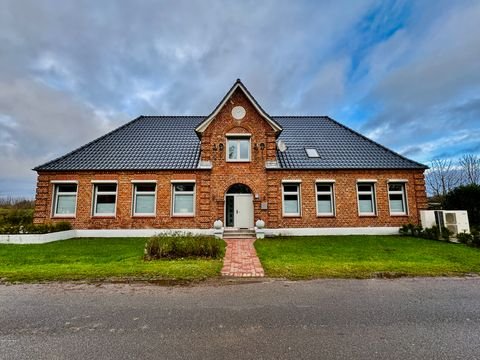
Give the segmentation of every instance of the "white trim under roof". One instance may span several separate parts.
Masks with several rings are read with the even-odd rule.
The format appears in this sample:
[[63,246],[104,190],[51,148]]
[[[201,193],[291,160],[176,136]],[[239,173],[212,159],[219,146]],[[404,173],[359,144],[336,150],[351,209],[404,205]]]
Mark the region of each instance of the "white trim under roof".
[[300,183],[303,181],[299,179],[286,179],[281,181],[283,182],[281,183]]
[[212,114],[211,114],[199,125],[194,130],[199,133],[203,133],[224,106],[234,92],[239,88],[241,89],[247,98],[255,108],[258,112],[270,125],[274,130],[278,132],[282,131],[282,128],[274,122],[272,118],[262,109],[258,105],[246,89],[244,85],[238,80],[232,87],[223,100],[217,107]]
[[169,181],[173,184],[178,183],[196,183],[196,180],[186,179],[182,180],[173,180]]
[[118,182],[118,180],[91,180],[91,183],[95,184],[96,183],[113,183],[117,184]]
[[157,183],[157,180],[131,180],[131,183],[135,183],[133,184],[140,183]]
[[76,180],[51,180],[50,183],[55,184],[78,184],[78,181]]
[[408,179],[388,179],[388,181],[386,182],[391,183],[407,183],[408,181]]
[[357,179],[357,181],[355,182],[360,183],[374,183],[379,182],[375,179]]

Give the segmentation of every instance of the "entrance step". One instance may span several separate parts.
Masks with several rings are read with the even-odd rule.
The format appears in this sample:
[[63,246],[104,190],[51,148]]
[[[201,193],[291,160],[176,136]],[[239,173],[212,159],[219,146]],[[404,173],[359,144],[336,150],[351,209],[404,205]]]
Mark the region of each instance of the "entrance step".
[[226,239],[249,239],[254,238],[256,237],[255,230],[245,229],[229,229],[224,231],[223,238]]

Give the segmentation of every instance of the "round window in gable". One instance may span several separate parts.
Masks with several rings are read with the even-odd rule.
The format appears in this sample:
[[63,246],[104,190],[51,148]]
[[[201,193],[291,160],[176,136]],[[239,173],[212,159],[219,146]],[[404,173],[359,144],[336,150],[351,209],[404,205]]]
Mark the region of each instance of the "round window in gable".
[[235,106],[232,110],[232,112],[231,112],[234,119],[239,120],[243,119],[244,118],[246,114],[246,110],[241,106]]

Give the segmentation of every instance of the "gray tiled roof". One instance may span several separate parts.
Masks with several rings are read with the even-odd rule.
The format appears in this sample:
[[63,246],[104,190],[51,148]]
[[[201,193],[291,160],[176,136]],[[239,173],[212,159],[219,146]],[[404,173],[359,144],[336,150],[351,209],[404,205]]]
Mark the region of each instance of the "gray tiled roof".
[[[423,169],[427,167],[404,157],[392,151],[328,117],[322,116],[306,116],[300,117],[290,116],[273,117],[284,128],[278,140],[283,140],[287,146],[287,150],[283,153],[277,151],[277,158],[281,168],[298,169],[414,169]],[[306,153],[305,148],[313,148],[317,150],[320,158],[309,158]]]
[[[205,118],[205,116],[141,116],[136,119],[105,135],[59,158],[37,167],[33,170],[51,171],[88,170],[149,170],[194,169],[198,167],[200,151],[200,141],[194,130]],[[397,154],[327,117],[271,117],[284,128],[278,139],[283,140],[288,147],[284,153],[278,152],[279,167],[289,169],[370,169],[425,168],[425,166]],[[308,147],[317,149],[321,158],[309,158],[304,150]]]

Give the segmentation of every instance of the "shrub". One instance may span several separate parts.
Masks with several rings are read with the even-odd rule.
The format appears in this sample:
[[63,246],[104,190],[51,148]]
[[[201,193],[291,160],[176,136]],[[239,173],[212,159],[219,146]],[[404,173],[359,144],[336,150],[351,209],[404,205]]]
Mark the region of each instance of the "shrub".
[[473,239],[473,235],[469,233],[465,232],[457,234],[457,240],[461,243],[469,245],[472,243]]
[[422,226],[421,225],[417,225],[410,223],[406,224],[405,224],[399,229],[399,233],[402,235],[411,236],[417,237],[420,236],[423,230]]
[[59,222],[57,223],[35,224],[28,224],[24,225],[18,224],[8,224],[0,226],[0,234],[41,234],[61,231],[72,230],[72,225],[68,222]]
[[0,225],[24,225],[31,224],[33,220],[33,209],[7,209],[1,213],[0,218]]
[[442,227],[441,230],[441,236],[443,240],[448,241],[450,240],[450,236],[453,234],[448,228],[444,227]]
[[198,236],[187,234],[175,234],[171,236],[160,235],[154,236],[148,239],[145,245],[144,256],[145,260],[162,259],[189,258],[193,257],[198,258],[220,258],[223,254],[223,241],[219,239],[209,236]]
[[474,229],[471,233],[472,236],[471,245],[476,247],[480,247],[480,232],[478,230]]
[[430,228],[425,228],[421,235],[421,237],[428,239],[437,240],[440,238],[440,231],[438,227],[437,226],[433,226]]

